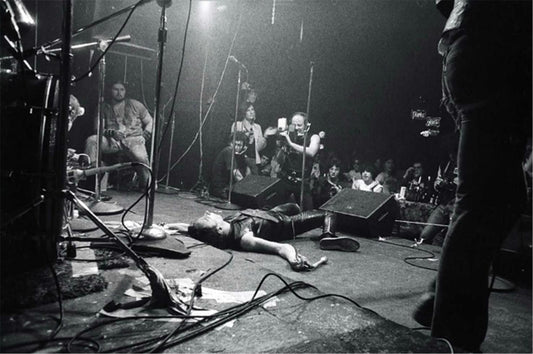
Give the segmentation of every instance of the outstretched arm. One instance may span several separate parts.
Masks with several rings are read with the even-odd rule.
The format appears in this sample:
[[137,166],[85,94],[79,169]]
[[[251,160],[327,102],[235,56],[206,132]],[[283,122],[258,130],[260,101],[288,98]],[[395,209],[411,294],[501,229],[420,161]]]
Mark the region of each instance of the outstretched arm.
[[315,267],[308,262],[306,257],[300,255],[292,245],[285,243],[280,243],[271,241],[256,237],[249,229],[240,240],[240,245],[243,250],[254,252],[272,254],[277,255],[288,262],[293,270],[298,271],[310,270]]
[[173,230],[177,230],[181,232],[188,232],[188,228],[190,224],[184,223],[167,223],[169,224],[165,224],[165,228]]

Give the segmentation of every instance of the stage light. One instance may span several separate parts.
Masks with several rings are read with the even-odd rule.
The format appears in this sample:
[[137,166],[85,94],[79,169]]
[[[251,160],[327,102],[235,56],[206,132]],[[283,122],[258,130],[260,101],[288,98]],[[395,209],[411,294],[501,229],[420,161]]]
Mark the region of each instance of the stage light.
[[213,1],[207,0],[202,0],[204,1],[199,1],[199,16],[202,23],[207,23],[211,20],[212,12]]

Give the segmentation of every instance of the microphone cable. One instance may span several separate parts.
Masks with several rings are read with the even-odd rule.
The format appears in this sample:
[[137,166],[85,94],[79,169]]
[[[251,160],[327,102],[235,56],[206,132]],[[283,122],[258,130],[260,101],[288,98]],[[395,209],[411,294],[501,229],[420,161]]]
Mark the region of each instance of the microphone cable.
[[[215,99],[218,94],[220,88],[228,66],[230,56],[234,46],[237,36],[240,31],[242,16],[242,10],[240,11],[238,20],[237,27],[231,42],[222,72],[211,100],[210,104],[200,125],[193,139],[189,145],[179,158],[173,163],[169,169],[161,178],[156,181],[162,182],[167,176],[181,161],[189,152],[192,148],[199,136],[200,132],[209,116],[210,113],[216,100]],[[164,135],[166,134],[168,127],[168,122],[174,109],[174,103],[170,112],[169,118],[165,127]],[[178,93],[175,91],[175,95]]]

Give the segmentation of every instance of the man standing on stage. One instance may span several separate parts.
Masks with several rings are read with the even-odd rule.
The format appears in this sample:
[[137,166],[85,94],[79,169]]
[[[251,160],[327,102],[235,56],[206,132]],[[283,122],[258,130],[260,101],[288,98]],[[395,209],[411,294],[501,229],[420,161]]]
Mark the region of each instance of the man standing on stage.
[[[126,89],[125,84],[119,81],[113,83],[111,87],[111,103],[105,103],[103,107],[104,129],[104,135],[100,149],[102,153],[103,159],[107,156],[123,153],[128,161],[139,162],[149,165],[149,159],[145,143],[151,138],[153,120],[150,114],[144,105],[140,102],[130,98],[126,98]],[[96,160],[97,148],[96,150],[98,135],[92,135],[87,139],[85,151],[89,156],[92,162]],[[150,176],[149,171],[140,165],[136,170],[139,180],[139,188],[143,191],[146,187]]]
[[[447,20],[438,48],[443,58],[443,103],[455,121],[460,132],[457,161],[458,177],[455,205],[451,223],[445,241],[435,286],[430,287],[413,315],[420,324],[431,326],[431,336],[445,338],[455,346],[474,352],[479,351],[486,334],[488,323],[488,307],[490,290],[488,286],[489,270],[505,238],[519,215],[525,200],[521,162],[526,134],[531,132],[531,1],[439,0],[437,4]],[[494,190],[494,181],[485,174],[495,166],[506,166],[500,171],[498,184],[507,187],[505,191]]]

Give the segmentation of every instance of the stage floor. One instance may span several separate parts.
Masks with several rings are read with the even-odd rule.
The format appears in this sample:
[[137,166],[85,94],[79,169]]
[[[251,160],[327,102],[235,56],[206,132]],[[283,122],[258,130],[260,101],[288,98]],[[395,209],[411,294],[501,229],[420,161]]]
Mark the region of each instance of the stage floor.
[[[299,299],[290,293],[281,294],[267,305],[252,310],[225,325],[170,348],[170,352],[449,352],[448,344],[431,338],[428,330],[412,330],[421,327],[410,317],[416,302],[434,275],[440,254],[440,247],[423,245],[422,248],[433,253],[431,259],[413,259],[408,262],[430,269],[424,269],[408,264],[405,260],[410,257],[427,257],[428,253],[409,247],[413,242],[405,238],[391,237],[383,241],[358,237],[361,246],[358,252],[352,253],[320,250],[318,243],[309,239],[321,232],[317,228],[289,242],[312,262],[327,255],[327,264],[311,272],[296,273],[281,258],[271,255],[234,251],[232,263],[202,283],[206,290],[212,289],[229,292],[254,291],[267,273],[273,272],[280,275],[287,281],[302,281],[317,287],[300,291],[303,296],[315,296],[323,294],[339,294],[350,298],[372,313],[338,297],[329,297],[310,302]],[[492,293],[490,300],[490,320],[487,338],[482,347],[482,352],[532,352],[531,286],[517,286],[513,291]],[[110,270],[97,270],[108,282],[107,289],[81,297],[64,301],[64,325],[57,337],[68,338],[103,319],[98,313],[111,300],[124,301],[123,291],[130,288],[142,274],[133,263],[129,267]],[[2,351],[31,350],[31,347],[13,348],[11,344],[45,338],[56,325],[51,316],[57,316],[57,302],[2,314]],[[171,236],[184,242],[192,252],[188,258],[182,259],[147,257],[147,262],[156,268],[168,279],[190,278],[194,282],[204,274],[221,266],[231,257],[228,253],[210,246],[198,246],[199,242],[184,235]],[[126,320],[83,335],[96,340],[104,351],[166,334],[177,327],[177,323],[146,320]],[[156,194],[154,223],[190,222],[208,210],[220,212],[224,216],[234,212],[213,207],[200,202],[195,195],[185,191],[174,195]],[[126,208],[138,197],[138,193],[109,191],[112,201]],[[218,300],[197,301],[198,306],[219,310],[235,305]],[[271,276],[262,287],[267,293],[283,288],[283,282]],[[141,202],[125,220],[142,222],[144,206]],[[101,217],[105,221],[120,221],[121,214]],[[103,233],[95,230],[82,237],[93,237]],[[74,351],[84,351],[82,347],[74,347]],[[71,261],[78,267],[82,262]]]

